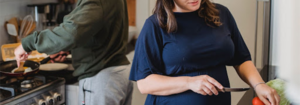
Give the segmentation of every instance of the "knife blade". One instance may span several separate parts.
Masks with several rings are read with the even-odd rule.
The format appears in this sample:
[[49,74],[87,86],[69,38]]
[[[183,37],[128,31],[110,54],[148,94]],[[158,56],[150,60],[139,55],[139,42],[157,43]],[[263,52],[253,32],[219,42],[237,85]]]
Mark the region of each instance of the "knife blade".
[[222,89],[217,89],[218,91],[223,92],[241,92],[249,90],[251,88],[231,88],[225,87]]

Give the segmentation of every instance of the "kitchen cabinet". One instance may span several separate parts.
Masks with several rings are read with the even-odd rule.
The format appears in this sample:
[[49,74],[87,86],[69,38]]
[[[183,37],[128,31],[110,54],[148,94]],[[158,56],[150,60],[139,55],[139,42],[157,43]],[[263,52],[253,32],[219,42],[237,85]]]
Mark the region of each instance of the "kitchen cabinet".
[[136,24],[136,0],[127,0],[127,4],[128,14],[129,22],[129,26],[135,26]]

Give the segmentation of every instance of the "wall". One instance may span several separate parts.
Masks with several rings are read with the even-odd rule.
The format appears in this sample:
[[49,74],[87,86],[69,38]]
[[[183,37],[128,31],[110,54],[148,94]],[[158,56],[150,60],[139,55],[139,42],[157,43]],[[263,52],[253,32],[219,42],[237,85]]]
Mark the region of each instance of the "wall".
[[149,7],[150,9],[149,4],[149,2],[156,1],[154,0],[136,0],[136,5],[137,3],[136,8],[136,24],[137,30],[137,34],[138,36],[143,26],[145,21],[150,15],[148,14],[150,14]]
[[[57,0],[0,0],[0,47],[3,44],[11,43],[13,42],[12,37],[9,36],[4,28],[4,24],[6,20],[7,22],[10,18],[15,17],[22,18],[29,14],[30,12],[30,10],[25,6],[28,4],[37,3],[41,3],[54,2]],[[2,60],[2,56],[1,55],[0,57],[1,61]],[[0,51],[0,56],[1,54],[1,52]]]
[[[136,31],[137,36],[138,36],[143,26],[146,19],[151,15],[151,11],[149,3],[151,2],[155,2],[157,0],[136,0]],[[132,105],[143,105],[147,96],[140,93],[137,87],[137,86],[136,82],[133,82],[134,88],[133,90]],[[134,52],[131,53],[127,55],[130,62],[131,61],[132,63],[133,58]],[[130,72],[131,64],[128,68],[128,73]]]

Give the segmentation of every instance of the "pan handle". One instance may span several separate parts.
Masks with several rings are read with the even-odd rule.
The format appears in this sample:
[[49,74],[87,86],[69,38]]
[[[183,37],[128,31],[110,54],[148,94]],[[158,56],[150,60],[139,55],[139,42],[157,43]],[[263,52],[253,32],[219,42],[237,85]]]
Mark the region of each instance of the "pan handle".
[[[50,56],[49,56],[41,61],[40,60],[40,64],[46,64],[49,60],[53,59],[59,56],[59,54],[54,57],[54,58],[50,58]],[[67,54],[62,54],[62,56],[67,56]]]
[[48,62],[50,60],[51,60],[50,56],[46,58],[41,61],[40,60],[40,64],[44,64]]

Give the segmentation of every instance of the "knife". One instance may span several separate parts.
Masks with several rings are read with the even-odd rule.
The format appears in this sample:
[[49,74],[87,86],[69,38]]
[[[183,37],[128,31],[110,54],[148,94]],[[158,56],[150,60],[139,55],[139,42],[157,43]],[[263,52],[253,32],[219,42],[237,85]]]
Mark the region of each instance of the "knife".
[[251,88],[231,88],[225,87],[222,89],[217,89],[218,91],[223,92],[241,92],[249,90]]

